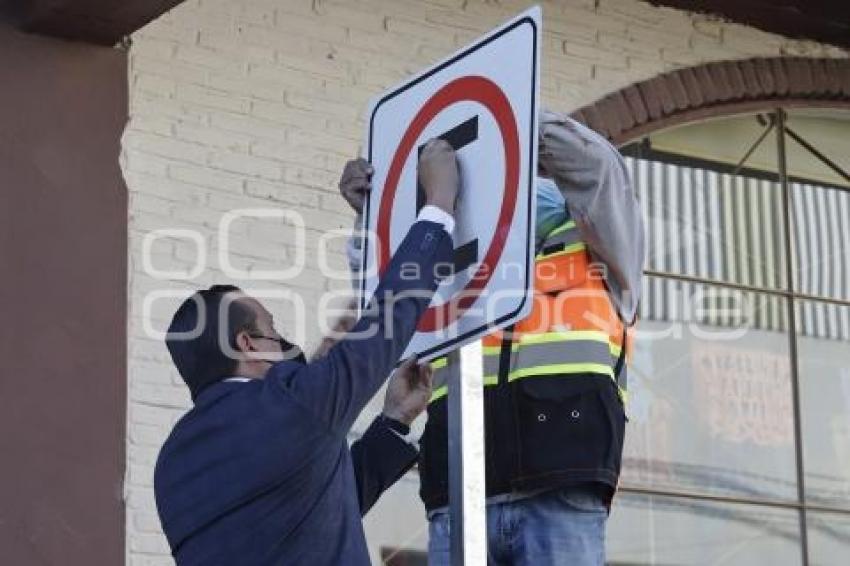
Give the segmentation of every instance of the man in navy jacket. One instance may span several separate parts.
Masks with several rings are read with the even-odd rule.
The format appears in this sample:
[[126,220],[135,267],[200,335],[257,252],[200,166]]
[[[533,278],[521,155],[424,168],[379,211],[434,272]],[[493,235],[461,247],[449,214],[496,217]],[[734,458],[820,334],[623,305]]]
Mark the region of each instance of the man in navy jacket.
[[410,450],[400,449],[390,419],[380,416],[351,451],[345,437],[360,412],[385,381],[408,344],[439,283],[437,265],[451,260],[454,204],[458,188],[456,159],[449,145],[436,139],[428,144],[420,157],[419,179],[427,196],[427,204],[392,258],[365,312],[347,337],[331,348],[325,356],[308,364],[298,348],[288,343],[274,330],[270,314],[258,302],[232,287],[217,286],[193,295],[177,310],[166,341],[175,364],[192,392],[194,407],[179,421],[161,450],[155,472],[155,490],[160,520],[178,565],[264,565],[268,564],[355,565],[370,563],[360,518],[385,488],[399,477],[416,456]]

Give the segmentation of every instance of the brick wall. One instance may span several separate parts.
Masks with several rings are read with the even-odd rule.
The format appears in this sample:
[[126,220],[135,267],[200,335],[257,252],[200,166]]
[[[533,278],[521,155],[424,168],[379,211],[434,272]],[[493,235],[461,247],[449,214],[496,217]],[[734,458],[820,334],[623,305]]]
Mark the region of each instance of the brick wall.
[[[155,332],[166,324],[179,298],[151,300],[156,292],[184,293],[219,281],[267,291],[290,289],[302,296],[306,307],[304,341],[312,348],[321,333],[313,313],[323,292],[348,289],[341,238],[332,238],[325,247],[316,242],[329,229],[347,230],[353,218],[334,188],[344,162],[361,150],[368,99],[448,54],[527,7],[530,2],[485,0],[190,0],[134,35],[130,56],[131,119],[123,139],[122,165],[130,192],[128,472],[126,482],[128,563],[135,565],[170,564],[167,545],[159,529],[152,491],[152,470],[158,450],[171,426],[190,405],[189,397]],[[667,70],[713,60],[782,55],[847,57],[847,52],[807,42],[791,41],[746,27],[631,0],[566,0],[544,2],[543,104],[567,112],[610,92]],[[307,241],[303,272],[286,282],[252,280],[245,275],[297,262],[292,223],[281,219],[236,220],[231,225],[227,258],[239,274],[220,263],[218,226],[227,210],[267,208],[295,209],[304,217]],[[285,300],[271,300],[282,330],[297,326],[295,311]],[[328,252],[321,257],[344,275],[331,281],[320,270],[320,248]],[[192,232],[154,234],[156,230],[176,228]]]

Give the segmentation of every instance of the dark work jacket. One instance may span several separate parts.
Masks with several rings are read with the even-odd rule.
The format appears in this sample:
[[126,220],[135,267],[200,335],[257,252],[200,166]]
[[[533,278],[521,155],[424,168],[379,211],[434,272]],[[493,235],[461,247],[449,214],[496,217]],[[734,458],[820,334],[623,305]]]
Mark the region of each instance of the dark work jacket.
[[355,463],[345,437],[360,412],[385,381],[408,344],[437,286],[434,264],[450,261],[453,247],[450,235],[437,223],[422,221],[415,223],[390,262],[369,306],[351,332],[371,336],[358,340],[346,338],[332,348],[325,357],[306,365],[286,361],[274,365],[263,379],[244,383],[222,382],[201,391],[193,408],[178,422],[162,449],[155,470],[155,492],[161,523],[178,565],[260,565],[307,564],[311,566],[370,564],[360,516],[407,465],[410,454],[374,425],[355,451]]
[[[611,379],[591,374],[584,375],[529,377],[508,383],[505,370],[500,372],[498,385],[484,388],[485,412],[486,497],[504,494],[536,491],[576,485],[592,485],[609,504],[616,489],[620,471],[625,428],[625,413],[615,385]],[[448,411],[447,396],[430,403],[428,410],[428,420],[420,444],[420,495],[427,509],[431,510],[448,505]]]

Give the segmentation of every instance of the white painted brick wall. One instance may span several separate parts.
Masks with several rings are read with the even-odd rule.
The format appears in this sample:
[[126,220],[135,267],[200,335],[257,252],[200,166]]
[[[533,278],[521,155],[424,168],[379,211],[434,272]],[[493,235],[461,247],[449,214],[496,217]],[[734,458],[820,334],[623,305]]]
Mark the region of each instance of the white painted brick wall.
[[[146,294],[163,289],[188,291],[217,282],[252,283],[225,278],[217,262],[217,224],[230,208],[293,207],[304,214],[311,234],[306,271],[289,284],[314,308],[323,290],[347,288],[346,281],[328,281],[319,271],[315,239],[326,230],[349,227],[351,215],[336,194],[336,180],[344,162],[362,147],[363,114],[370,97],[448,54],[532,4],[514,0],[190,0],[134,34],[130,57],[131,120],[124,136],[122,163],[130,193],[129,385],[126,494],[128,563],[137,566],[170,564],[167,545],[159,530],[152,490],[152,470],[159,447],[174,423],[191,403],[161,341],[145,336],[143,304]],[[791,41],[746,27],[631,0],[544,0],[543,100],[547,107],[567,111],[596,100],[604,94],[671,69],[719,59],[788,55],[847,57],[847,52],[807,42]],[[144,235],[158,228],[188,228],[202,235],[208,251],[207,269],[193,281],[159,280],[144,272],[141,254]],[[265,221],[235,224],[232,261],[238,267],[271,269],[286,263],[295,251],[287,247],[285,227]],[[154,245],[153,265],[160,270],[189,270],[197,260],[194,243],[171,237]],[[177,302],[160,300],[153,310],[154,325],[162,329]],[[329,256],[337,269],[345,269],[341,243],[337,239]],[[306,332],[308,346],[317,344],[319,324],[311,319]]]

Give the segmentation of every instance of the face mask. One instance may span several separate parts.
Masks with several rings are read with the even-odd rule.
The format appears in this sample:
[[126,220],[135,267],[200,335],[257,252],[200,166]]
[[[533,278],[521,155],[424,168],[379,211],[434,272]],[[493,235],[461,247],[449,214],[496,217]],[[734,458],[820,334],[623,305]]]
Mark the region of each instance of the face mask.
[[276,363],[280,361],[289,361],[304,365],[307,363],[306,358],[301,348],[289,342],[283,338],[279,338],[257,334],[258,335],[249,335],[253,338],[261,338],[277,342],[279,343],[284,357],[280,360],[266,360],[270,363]]
[[569,218],[564,197],[552,179],[537,177],[536,215],[535,238],[538,246],[550,231],[566,222]]
[[293,344],[283,339],[280,340],[282,350],[286,361],[291,361],[305,366],[307,362],[305,355],[300,347]]

